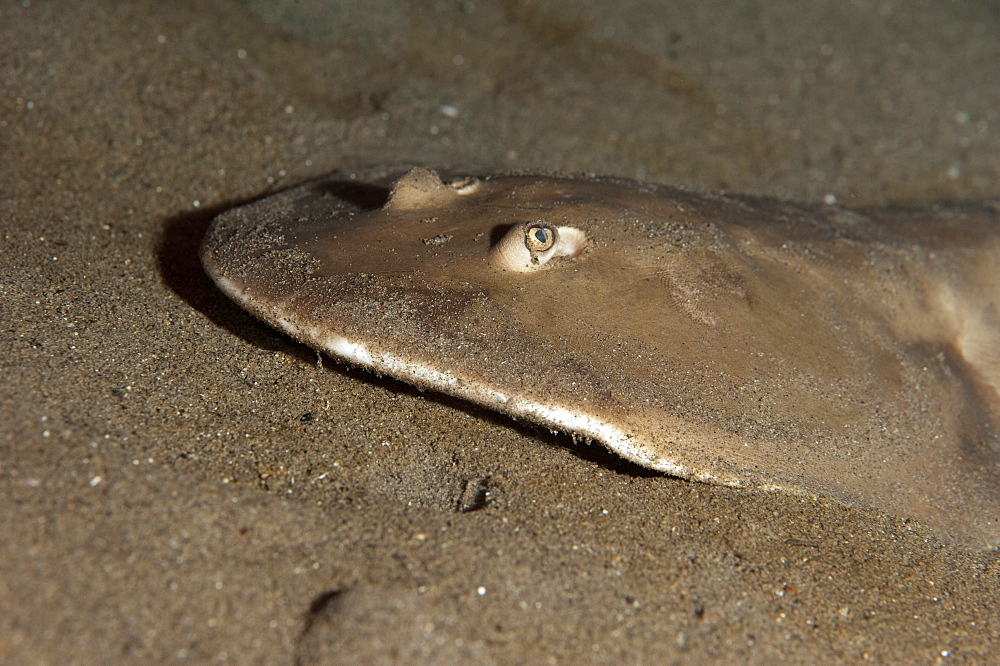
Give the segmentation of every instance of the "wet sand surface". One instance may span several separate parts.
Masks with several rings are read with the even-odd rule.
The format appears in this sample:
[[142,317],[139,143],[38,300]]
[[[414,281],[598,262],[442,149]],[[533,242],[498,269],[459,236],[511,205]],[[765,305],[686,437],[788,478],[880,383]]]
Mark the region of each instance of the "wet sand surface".
[[208,221],[220,211],[332,171],[415,164],[488,172],[519,168],[598,173],[675,184],[853,204],[910,203],[1000,195],[1000,16],[991,2],[543,2],[303,2],[159,3],[7,3],[0,11],[0,178],[2,349],[0,407],[0,660],[11,663],[191,662],[195,663],[568,662],[984,661],[1000,647],[997,556],[943,544],[921,524],[817,499],[713,487],[648,473],[587,445],[333,363],[250,318],[213,289],[195,255]]

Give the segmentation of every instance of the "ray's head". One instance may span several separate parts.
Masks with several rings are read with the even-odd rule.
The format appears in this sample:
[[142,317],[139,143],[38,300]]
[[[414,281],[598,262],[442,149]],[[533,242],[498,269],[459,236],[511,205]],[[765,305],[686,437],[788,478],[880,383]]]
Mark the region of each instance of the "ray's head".
[[589,245],[587,233],[574,226],[560,225],[545,217],[543,209],[529,219],[507,222],[504,213],[511,208],[502,201],[506,194],[492,182],[474,178],[461,178],[442,180],[434,171],[415,167],[396,182],[382,211],[387,214],[410,215],[414,213],[427,214],[450,208],[459,212],[468,204],[490,202],[497,213],[495,222],[502,222],[498,227],[501,232],[490,247],[487,259],[490,269],[518,273],[529,273],[551,267],[554,259],[561,257],[578,258]]

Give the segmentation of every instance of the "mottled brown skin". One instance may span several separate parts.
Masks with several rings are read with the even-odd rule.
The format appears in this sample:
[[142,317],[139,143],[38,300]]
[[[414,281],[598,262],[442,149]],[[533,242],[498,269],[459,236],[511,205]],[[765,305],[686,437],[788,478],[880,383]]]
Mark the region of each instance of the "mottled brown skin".
[[[223,290],[261,318],[322,350],[428,388],[450,393],[556,429],[575,429],[638,463],[684,477],[724,484],[822,494],[923,521],[945,537],[979,548],[1000,543],[1000,314],[1000,218],[997,201],[913,210],[866,211],[798,205],[767,199],[704,193],[610,179],[512,175],[442,183],[434,172],[418,169],[405,174],[383,204],[339,183],[317,182],[229,212],[216,219],[202,247],[203,263]],[[585,231],[586,247],[575,256],[558,256],[531,273],[506,270],[491,259],[491,250],[515,224],[538,221]],[[567,419],[524,406],[540,404],[598,425],[575,428]],[[374,362],[343,354],[344,341],[363,345]]]

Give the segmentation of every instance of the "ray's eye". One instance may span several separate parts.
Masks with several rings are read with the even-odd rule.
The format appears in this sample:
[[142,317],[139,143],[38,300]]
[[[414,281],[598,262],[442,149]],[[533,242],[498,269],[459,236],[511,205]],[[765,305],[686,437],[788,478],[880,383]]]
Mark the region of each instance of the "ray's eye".
[[583,230],[569,226],[556,226],[541,220],[521,222],[512,226],[490,250],[490,262],[493,267],[501,270],[522,273],[536,271],[549,265],[550,260],[556,257],[578,257],[588,245],[587,235]]
[[481,180],[474,177],[463,177],[450,180],[448,184],[457,194],[464,195],[472,194],[478,191],[481,185]]
[[556,229],[550,225],[538,223],[525,227],[525,244],[528,250],[532,252],[543,252],[551,248],[556,242]]

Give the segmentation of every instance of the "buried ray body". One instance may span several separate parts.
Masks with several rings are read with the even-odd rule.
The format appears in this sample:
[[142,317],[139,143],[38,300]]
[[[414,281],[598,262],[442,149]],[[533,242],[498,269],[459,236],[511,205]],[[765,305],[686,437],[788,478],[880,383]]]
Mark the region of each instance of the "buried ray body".
[[248,310],[305,343],[349,362],[535,422],[592,438],[633,462],[682,477],[730,485],[822,494],[923,521],[944,536],[981,548],[1000,545],[1000,216],[996,202],[941,208],[871,211],[796,205],[765,199],[707,194],[617,180],[516,175],[443,182],[434,172],[416,168],[398,180],[383,207],[358,200],[359,186],[329,181],[309,184],[227,212],[215,220],[201,248],[204,266],[222,290]]

